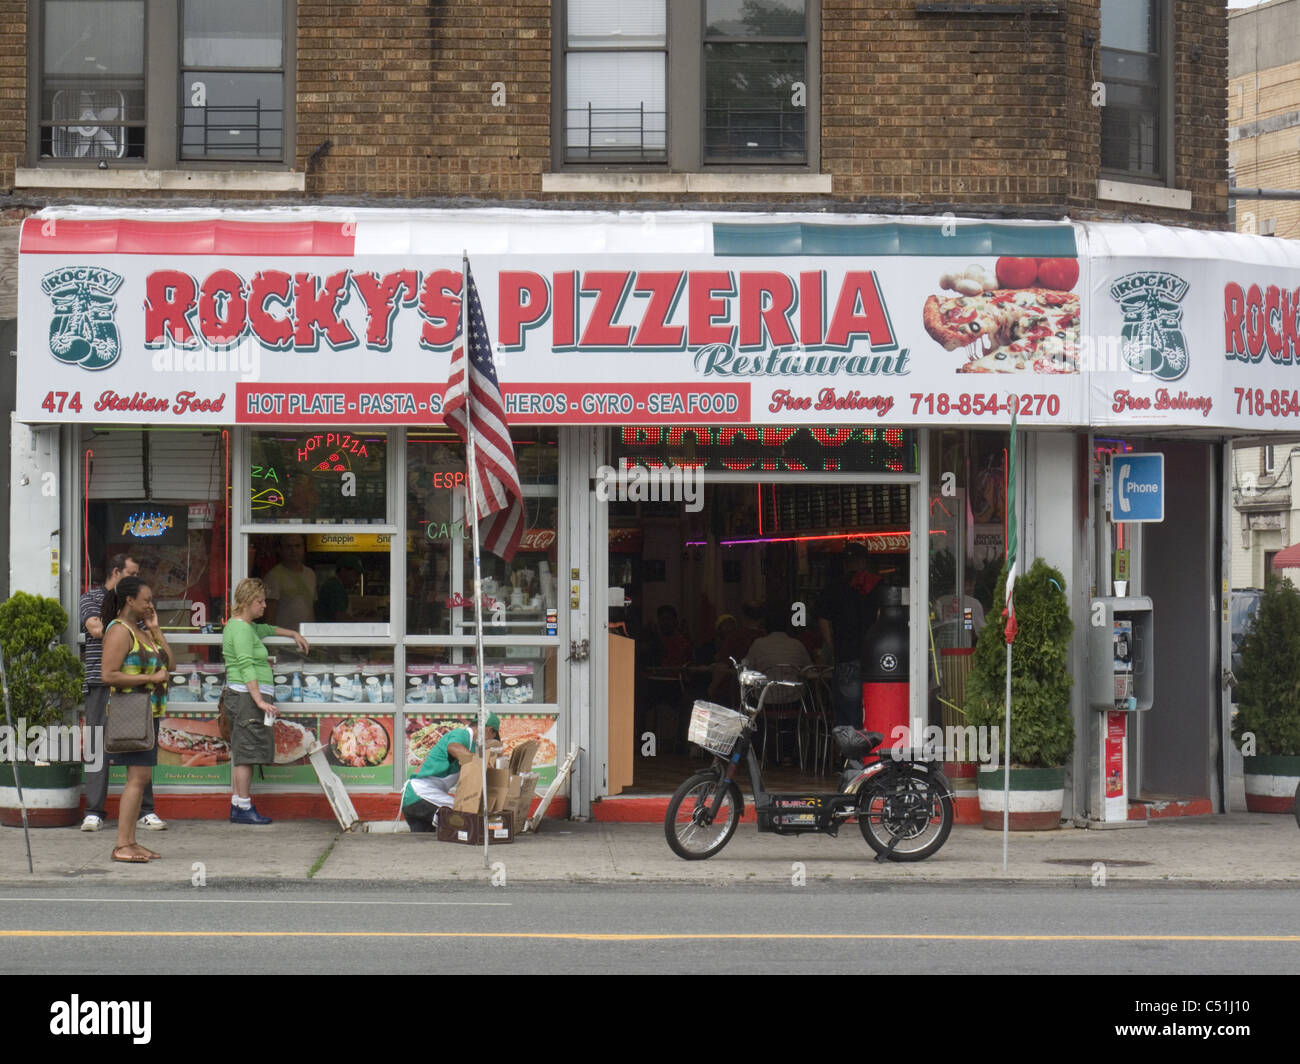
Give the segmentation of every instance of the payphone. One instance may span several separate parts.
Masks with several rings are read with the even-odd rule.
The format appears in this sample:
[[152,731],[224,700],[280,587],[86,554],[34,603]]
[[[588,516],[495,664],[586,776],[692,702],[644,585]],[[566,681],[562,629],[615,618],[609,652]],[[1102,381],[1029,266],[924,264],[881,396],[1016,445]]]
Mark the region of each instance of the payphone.
[[1089,703],[1098,715],[1090,767],[1092,821],[1107,824],[1128,823],[1128,742],[1129,714],[1150,709],[1153,703],[1153,612],[1150,598],[1134,596],[1121,598],[1097,598],[1092,601],[1089,622]]

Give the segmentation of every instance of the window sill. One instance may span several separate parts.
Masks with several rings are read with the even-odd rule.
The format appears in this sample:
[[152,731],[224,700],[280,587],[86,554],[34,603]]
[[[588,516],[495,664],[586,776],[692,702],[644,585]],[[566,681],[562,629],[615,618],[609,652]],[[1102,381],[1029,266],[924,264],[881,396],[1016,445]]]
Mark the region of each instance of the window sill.
[[216,171],[191,170],[50,168],[18,168],[15,172],[15,188],[119,190],[300,192],[305,191],[305,176],[302,172],[279,171],[224,170]]
[[794,173],[658,173],[564,172],[542,174],[542,191],[561,193],[713,193],[756,194],[790,193],[803,194],[830,194],[832,190],[832,176],[828,174]]
[[1097,186],[1097,195],[1099,199],[1179,210],[1190,210],[1192,206],[1191,190],[1179,190],[1156,185],[1150,185],[1106,179],[1099,179]]

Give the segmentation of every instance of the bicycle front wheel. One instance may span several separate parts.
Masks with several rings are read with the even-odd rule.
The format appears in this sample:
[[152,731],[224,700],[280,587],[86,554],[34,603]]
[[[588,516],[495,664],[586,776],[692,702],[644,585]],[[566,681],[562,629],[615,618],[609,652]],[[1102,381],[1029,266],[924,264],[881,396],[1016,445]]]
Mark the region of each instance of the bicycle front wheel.
[[681,784],[670,800],[664,823],[666,839],[674,853],[685,860],[702,860],[713,856],[727,844],[736,830],[743,808],[743,799],[735,783],[721,778],[715,770],[695,774]]
[[954,822],[954,813],[950,789],[942,773],[904,764],[889,768],[867,781],[862,788],[857,813],[859,827],[865,840],[877,853],[899,862],[921,861],[936,853],[945,843]]

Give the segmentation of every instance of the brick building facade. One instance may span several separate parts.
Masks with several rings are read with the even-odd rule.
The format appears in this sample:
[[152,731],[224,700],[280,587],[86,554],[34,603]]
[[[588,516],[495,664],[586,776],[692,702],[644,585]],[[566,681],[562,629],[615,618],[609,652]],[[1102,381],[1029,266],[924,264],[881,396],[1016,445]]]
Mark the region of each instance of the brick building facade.
[[[1223,226],[1226,210],[1225,97],[1227,46],[1225,10],[1210,0],[1175,4],[1165,90],[1173,123],[1173,161],[1155,199],[1126,187],[1099,194],[1102,109],[1095,105],[1104,45],[1098,2],[942,4],[897,0],[824,0],[809,5],[811,43],[819,74],[813,115],[819,158],[802,168],[709,167],[713,181],[669,176],[665,167],[561,167],[554,151],[556,68],[562,61],[552,3],[342,3],[297,0],[286,5],[286,79],[290,79],[292,154],[280,166],[293,180],[242,180],[238,167],[160,164],[131,181],[137,163],[112,161],[108,170],[82,172],[39,153],[31,110],[39,103],[40,66],[28,48],[40,35],[39,3],[8,2],[0,6],[0,49],[14,61],[0,83],[0,181],[16,211],[53,201],[204,202],[215,200],[334,202],[477,200],[561,204],[711,204],[1053,217],[1132,218],[1211,228]],[[686,66],[676,50],[669,59],[670,79]],[[780,181],[787,169],[822,181]],[[151,100],[164,76],[149,67]]]

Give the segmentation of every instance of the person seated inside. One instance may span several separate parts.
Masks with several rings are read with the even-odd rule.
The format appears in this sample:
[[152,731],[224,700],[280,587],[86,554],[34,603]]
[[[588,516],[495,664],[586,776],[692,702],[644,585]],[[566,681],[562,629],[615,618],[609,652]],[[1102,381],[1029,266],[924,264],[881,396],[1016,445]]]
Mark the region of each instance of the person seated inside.
[[354,555],[344,555],[336,564],[334,574],[321,583],[318,595],[316,610],[317,620],[324,623],[341,623],[353,620],[350,605],[350,596],[358,587],[362,570],[361,562]]
[[669,668],[678,668],[692,663],[693,651],[691,640],[680,630],[677,610],[671,604],[658,607],[657,616],[658,637],[656,643],[656,665]]
[[[477,724],[471,724],[448,732],[434,746],[415,775],[408,780],[403,791],[402,813],[413,834],[435,832],[439,810],[452,808],[461,769],[483,745],[476,742]],[[497,713],[487,715],[485,733],[489,745],[499,739],[500,720]]]
[[[789,610],[775,607],[768,611],[764,622],[768,632],[751,643],[745,662],[750,668],[766,675],[768,679],[802,681],[802,671],[812,664],[806,645],[792,635],[794,628]],[[768,693],[765,705],[786,705],[800,701],[801,691],[796,688],[773,688]]]
[[743,661],[755,640],[764,634],[764,608],[761,603],[747,602],[742,607],[743,624],[733,621],[724,633],[719,633],[718,648],[707,694],[708,700],[727,706],[735,705],[739,697],[739,690],[735,672],[731,664],[732,660]]

